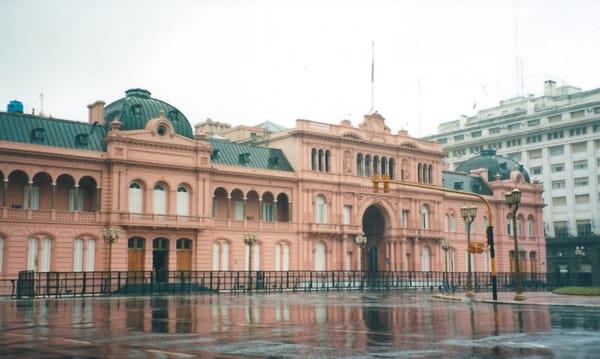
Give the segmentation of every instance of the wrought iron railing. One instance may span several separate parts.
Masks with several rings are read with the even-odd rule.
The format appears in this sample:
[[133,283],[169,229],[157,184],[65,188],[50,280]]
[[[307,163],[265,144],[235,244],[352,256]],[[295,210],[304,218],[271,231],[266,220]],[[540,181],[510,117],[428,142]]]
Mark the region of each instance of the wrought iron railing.
[[[414,272],[410,271],[386,272],[340,271],[153,271],[73,272],[38,272],[24,271],[19,274],[19,278],[0,280],[0,297],[26,298],[37,297],[136,295],[145,295],[161,293],[181,293],[222,292],[239,293],[256,291],[261,292],[355,290],[393,290],[416,289],[461,291],[466,289],[467,273],[461,272]],[[566,276],[561,276],[555,273],[523,273],[523,284],[526,291],[541,291],[567,285],[581,285],[586,282],[576,272]],[[474,290],[480,292],[491,291],[491,278],[488,272],[474,272],[473,277]],[[497,273],[498,290],[503,291],[514,291],[514,275],[510,273]]]

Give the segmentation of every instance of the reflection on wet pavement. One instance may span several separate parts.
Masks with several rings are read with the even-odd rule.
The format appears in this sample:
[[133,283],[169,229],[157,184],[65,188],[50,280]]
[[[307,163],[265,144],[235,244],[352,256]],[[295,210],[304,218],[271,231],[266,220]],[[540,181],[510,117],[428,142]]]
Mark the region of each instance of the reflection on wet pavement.
[[437,301],[424,294],[404,293],[342,293],[338,292],[240,296],[218,295],[148,297],[127,297],[96,299],[70,299],[0,302],[0,358],[42,357],[123,358],[188,358],[197,356],[211,358],[265,357],[276,358],[367,358],[371,357],[382,358],[549,358],[560,357],[597,358],[600,345],[600,309],[589,308],[471,304]]

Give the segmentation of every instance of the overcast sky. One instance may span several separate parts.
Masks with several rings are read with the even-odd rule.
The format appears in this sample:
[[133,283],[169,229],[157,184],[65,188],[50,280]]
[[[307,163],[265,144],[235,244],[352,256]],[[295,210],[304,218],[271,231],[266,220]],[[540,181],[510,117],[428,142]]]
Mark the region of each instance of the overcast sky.
[[[267,120],[291,127],[298,118],[335,123],[347,117],[356,125],[371,108],[371,42],[375,41],[375,107],[386,119],[393,132],[405,127],[413,137],[435,133],[439,123],[456,119],[461,114],[469,115],[504,98],[516,96],[519,90],[516,80],[516,48],[523,65],[524,93],[541,94],[544,80],[549,78],[585,89],[600,87],[600,1],[518,1],[517,5],[512,1],[263,1],[54,1],[0,0],[0,104],[3,112],[8,101],[16,99],[25,103],[27,113],[40,108],[39,93],[44,92],[44,111],[55,117],[87,121],[87,104],[99,99],[109,103],[123,96],[126,89],[136,87],[148,89],[156,97],[175,105],[193,124],[208,118],[233,124],[255,124]],[[518,42],[515,41],[515,17],[518,24]]]

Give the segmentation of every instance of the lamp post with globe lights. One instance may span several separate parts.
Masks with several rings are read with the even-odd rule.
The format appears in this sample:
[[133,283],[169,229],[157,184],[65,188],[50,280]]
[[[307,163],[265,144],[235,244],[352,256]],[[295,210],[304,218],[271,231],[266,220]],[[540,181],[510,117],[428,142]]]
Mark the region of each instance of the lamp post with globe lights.
[[519,260],[519,252],[517,222],[517,213],[521,200],[521,191],[515,187],[511,192],[507,192],[505,195],[506,200],[511,212],[511,215],[513,231],[514,248],[515,288],[516,293],[514,299],[514,300],[519,301],[525,300],[525,296],[523,294],[523,289],[522,285],[521,272]]
[[113,244],[117,242],[119,233],[119,230],[115,228],[105,228],[102,230],[103,238],[108,245],[108,271],[112,271],[112,248]]
[[252,291],[252,255],[253,245],[255,245],[258,241],[258,237],[256,233],[244,233],[243,236],[243,240],[246,245],[248,245],[248,292]]
[[450,241],[446,239],[443,239],[441,243],[441,247],[445,254],[444,259],[445,257],[445,262],[444,283],[447,289],[449,288],[448,271],[448,251],[450,248]]
[[470,235],[471,229],[471,225],[475,219],[477,214],[477,207],[461,207],[461,215],[466,225],[467,231],[467,262],[468,266],[467,281],[467,291],[466,296],[471,297],[475,295],[473,291],[472,275],[471,246]]

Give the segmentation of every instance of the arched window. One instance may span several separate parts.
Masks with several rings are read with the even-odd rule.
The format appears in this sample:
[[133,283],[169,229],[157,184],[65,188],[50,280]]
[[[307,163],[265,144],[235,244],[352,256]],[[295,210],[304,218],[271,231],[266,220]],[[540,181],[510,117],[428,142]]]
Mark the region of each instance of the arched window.
[[427,164],[423,164],[422,169],[423,173],[422,178],[424,183],[429,183],[428,171],[427,170],[428,166]]
[[327,204],[324,196],[320,195],[318,195],[315,199],[315,222],[323,224],[327,223]]
[[381,175],[385,175],[389,173],[387,173],[387,168],[388,162],[386,157],[384,155],[381,159],[380,169]]
[[314,148],[312,148],[311,153],[311,167],[313,171],[316,171],[318,168],[318,157],[317,150]]
[[372,163],[370,155],[366,155],[365,158],[365,166],[364,164],[365,172],[365,176],[370,177],[372,172],[371,171],[371,163]]
[[533,237],[534,235],[534,220],[532,216],[529,216],[527,222],[527,233],[528,237]]
[[506,221],[507,235],[513,235],[513,222],[510,214],[508,214],[506,218]]
[[422,248],[421,255],[421,270],[425,272],[427,272],[431,271],[430,264],[430,255],[431,257],[430,249],[427,245]]
[[330,172],[330,168],[331,154],[329,150],[326,150],[325,153],[325,172]]
[[390,158],[389,161],[389,170],[388,170],[390,178],[393,179],[395,179],[395,160],[394,158]]
[[326,248],[324,243],[322,242],[318,242],[315,244],[314,255],[314,270],[317,271],[325,271],[326,269]]
[[422,176],[422,166],[420,162],[418,165],[418,172],[417,170],[418,176],[418,182],[421,183],[423,179]]
[[523,234],[522,227],[523,229],[523,218],[520,214],[517,219],[517,235],[520,236]]
[[445,217],[445,227],[444,227],[446,232],[449,232],[450,230],[450,218],[449,214],[446,214]]
[[321,149],[319,149],[318,152],[318,169],[319,171],[323,171],[324,169],[324,158],[325,160],[324,151]]
[[356,164],[356,175],[359,176],[363,176],[364,174],[364,160],[362,152],[357,155]]
[[212,270],[215,271],[221,270],[226,272],[228,270],[229,258],[229,243],[224,241],[213,242],[213,251]]
[[161,184],[157,184],[154,188],[153,195],[153,205],[154,213],[163,215],[166,214],[166,210],[167,192],[165,186]]
[[281,243],[275,244],[275,271],[289,271],[289,247],[287,243]]
[[129,187],[129,192],[128,196],[129,202],[129,211],[132,213],[142,213],[143,199],[143,193],[142,186],[137,182],[132,182]]
[[177,210],[177,215],[182,216],[188,216],[189,214],[189,194],[188,189],[184,186],[179,186],[177,189],[177,196],[176,200]]
[[421,228],[424,229],[429,229],[430,227],[430,211],[428,205],[425,204],[421,206]]
[[373,155],[373,175],[379,175],[380,173],[380,167],[379,156],[375,155],[374,157]]
[[457,225],[456,218],[453,213],[452,215],[451,213],[450,220],[450,232],[455,233],[457,230]]

